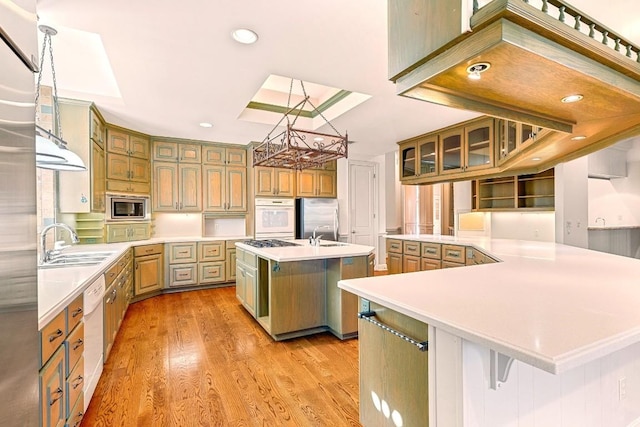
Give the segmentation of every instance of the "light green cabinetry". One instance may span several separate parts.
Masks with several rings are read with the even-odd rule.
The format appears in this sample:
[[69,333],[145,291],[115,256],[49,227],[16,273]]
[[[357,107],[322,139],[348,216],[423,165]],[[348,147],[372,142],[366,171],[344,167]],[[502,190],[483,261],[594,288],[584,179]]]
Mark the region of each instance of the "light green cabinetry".
[[150,238],[150,223],[146,222],[139,222],[135,223],[128,223],[106,224],[105,229],[107,241],[109,243],[126,242],[130,241],[145,240]]

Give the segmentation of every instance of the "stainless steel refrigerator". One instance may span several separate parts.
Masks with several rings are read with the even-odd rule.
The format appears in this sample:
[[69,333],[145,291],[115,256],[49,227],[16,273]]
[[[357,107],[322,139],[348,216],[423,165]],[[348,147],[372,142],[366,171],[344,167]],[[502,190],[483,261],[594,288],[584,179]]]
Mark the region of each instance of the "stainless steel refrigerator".
[[316,236],[321,235],[323,240],[339,241],[339,219],[338,200],[326,198],[298,198],[296,201],[296,239],[308,239],[316,230]]
[[37,36],[35,8],[35,1],[0,1],[0,326],[0,395],[2,399],[0,406],[0,426],[39,426],[39,350],[37,288],[36,218],[35,124],[35,72],[37,68]]

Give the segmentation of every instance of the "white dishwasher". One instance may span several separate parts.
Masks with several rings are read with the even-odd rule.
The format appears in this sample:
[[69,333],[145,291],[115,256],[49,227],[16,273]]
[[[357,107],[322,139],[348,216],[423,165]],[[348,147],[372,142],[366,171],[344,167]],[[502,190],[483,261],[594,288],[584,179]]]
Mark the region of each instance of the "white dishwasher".
[[103,369],[103,326],[104,322],[103,315],[104,311],[103,302],[103,298],[105,291],[105,282],[104,275],[100,275],[84,292],[84,304],[85,312],[84,316],[85,338],[84,350],[85,370],[84,403],[84,407],[85,413],[98,382]]

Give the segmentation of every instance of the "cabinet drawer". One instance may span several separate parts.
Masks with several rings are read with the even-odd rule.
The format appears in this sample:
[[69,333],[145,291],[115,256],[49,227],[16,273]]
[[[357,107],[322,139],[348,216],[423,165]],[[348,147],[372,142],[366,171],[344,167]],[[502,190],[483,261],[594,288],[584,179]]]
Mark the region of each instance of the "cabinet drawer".
[[197,284],[197,266],[196,262],[191,264],[186,264],[170,265],[170,280],[169,285],[170,287],[183,286],[188,286]]
[[105,276],[105,285],[107,289],[114,281],[118,275],[118,263],[117,263],[113,265],[106,271]]
[[393,253],[397,253],[401,254],[403,249],[402,241],[401,240],[393,239],[387,239],[387,252]]
[[198,262],[209,261],[220,261],[225,259],[225,241],[218,241],[214,242],[198,242]]
[[437,243],[423,242],[421,244],[421,256],[425,258],[436,259],[438,260],[441,259],[441,244]]
[[138,246],[134,248],[134,256],[136,257],[150,255],[161,254],[163,253],[164,245],[162,244],[153,244],[155,245],[150,245]]
[[242,250],[237,250],[236,253],[236,259],[238,263],[241,263],[251,267],[257,267],[257,257],[256,255],[246,251]]
[[403,253],[406,255],[420,256],[421,252],[421,246],[420,242],[408,241],[404,241],[403,244]]
[[219,283],[224,282],[226,277],[225,274],[225,264],[224,260],[219,262],[215,262],[199,263],[199,273],[198,278],[200,284]]
[[81,294],[71,303],[67,306],[66,315],[66,330],[71,331],[82,321],[83,317],[83,295]]
[[84,395],[85,394],[81,393],[74,407],[69,411],[68,418],[66,426],[71,427],[79,427],[81,423],[82,419],[84,415]]
[[169,251],[169,264],[178,263],[193,263],[197,262],[196,243],[172,243],[168,245]]
[[425,257],[421,258],[421,270],[424,271],[440,269],[442,268],[442,264],[440,260],[437,260],[429,258],[423,258]]
[[465,247],[456,245],[442,245],[442,260],[451,262],[465,264]]
[[46,363],[46,362],[60,345],[64,342],[66,335],[66,316],[65,311],[62,311],[48,324],[40,331],[41,345],[41,357],[40,366]]
[[82,395],[84,383],[84,359],[82,356],[65,382],[66,389],[67,407],[67,416],[71,416],[73,409],[81,395]]
[[68,377],[70,372],[72,371],[82,356],[84,351],[84,323],[80,323],[69,335],[65,341],[66,357],[66,376]]
[[474,248],[466,248],[466,265],[474,265],[492,263],[497,262],[492,258],[478,250]]
[[456,262],[446,261],[442,260],[441,265],[443,269],[448,268],[463,267],[466,265],[461,263]]

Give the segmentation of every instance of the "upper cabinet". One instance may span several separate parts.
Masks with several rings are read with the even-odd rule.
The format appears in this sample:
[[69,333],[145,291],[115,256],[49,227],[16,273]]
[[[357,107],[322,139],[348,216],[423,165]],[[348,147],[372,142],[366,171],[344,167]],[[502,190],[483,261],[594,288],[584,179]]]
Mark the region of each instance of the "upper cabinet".
[[100,114],[92,103],[74,100],[59,99],[61,127],[64,131],[64,138],[71,150],[80,156],[87,167],[87,171],[59,172],[59,206],[60,212],[67,213],[105,212],[105,153],[104,149],[106,137],[105,124]]
[[183,143],[163,141],[153,141],[153,161],[160,161],[201,164],[202,156],[202,147],[198,144]]
[[484,118],[476,119],[429,134],[410,139],[399,143],[400,169],[400,180],[405,183],[412,184],[432,183],[472,177],[478,171],[492,170],[495,164],[495,156],[494,143],[495,137],[494,126],[495,118]]
[[496,121],[497,157],[497,161],[498,165],[502,165],[515,158],[515,155],[521,152],[539,138],[543,137],[550,132],[549,130],[534,125],[516,122],[509,120],[500,119]]
[[231,213],[243,213],[247,211],[247,170],[246,166],[247,154],[246,149],[242,147],[226,147],[217,145],[203,146],[203,178],[204,212]]
[[108,127],[107,132],[106,159],[107,191],[116,192],[150,194],[150,182],[149,139],[145,136],[122,130]]
[[255,196],[266,197],[272,196],[287,197],[295,197],[296,193],[295,183],[296,177],[296,172],[290,169],[266,167],[258,166],[254,168],[254,188]]
[[201,164],[202,150],[200,144],[180,143],[172,141],[153,140],[153,211],[160,212],[202,212],[202,168]]
[[308,197],[337,198],[337,164],[335,160],[326,163],[320,167],[315,169],[306,169],[297,171],[296,197]]
[[203,164],[216,165],[247,167],[247,151],[245,148],[237,147],[209,146],[205,146],[203,154]]

